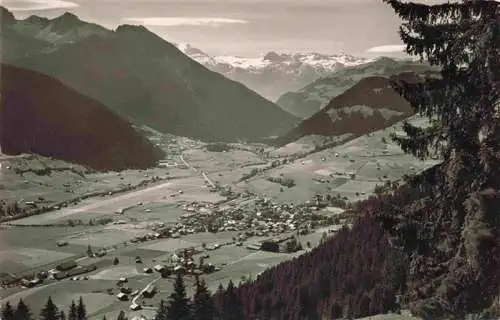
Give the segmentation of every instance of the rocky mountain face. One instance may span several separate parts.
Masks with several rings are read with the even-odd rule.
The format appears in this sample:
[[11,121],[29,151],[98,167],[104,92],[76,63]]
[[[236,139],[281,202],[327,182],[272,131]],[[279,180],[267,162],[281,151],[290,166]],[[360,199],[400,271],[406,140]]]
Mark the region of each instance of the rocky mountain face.
[[[173,45],[141,26],[123,25],[112,31],[97,25],[82,21],[72,14],[66,13],[54,19],[49,19],[33,16],[23,20],[9,19],[7,28],[2,28],[1,35],[2,44],[1,51],[2,61],[17,66],[33,70],[57,78],[70,87],[95,99],[134,123],[146,125],[159,131],[209,141],[258,141],[266,137],[283,134],[299,120],[244,86],[204,67],[181,52]],[[12,16],[4,9],[4,15]]]
[[211,56],[200,50],[189,45],[185,44],[176,46],[190,57],[213,71],[217,72],[233,80],[240,82],[270,100],[275,101],[284,93],[297,90],[318,79],[329,75],[346,67],[357,66],[371,61],[372,59],[356,57],[345,54],[336,54],[330,55],[312,52],[294,54],[270,52],[258,58],[245,58],[230,56]]
[[15,155],[22,153],[32,153],[87,166],[97,170],[120,170],[130,168],[145,168],[155,165],[156,161],[163,158],[163,152],[138,133],[130,124],[101,103],[69,88],[56,79],[28,70],[1,63],[0,144],[3,154]]
[[355,137],[387,127],[412,115],[411,105],[391,87],[391,81],[403,80],[408,81],[418,81],[418,75],[408,72],[387,78],[376,76],[364,78],[343,93],[332,99],[328,105],[309,118],[303,121],[288,133],[277,140],[279,144],[286,144],[306,136],[315,135],[330,137],[348,134]]
[[387,57],[383,57],[375,61],[357,66],[342,69],[330,75],[320,78],[297,91],[284,94],[278,99],[277,104],[285,110],[293,114],[298,117],[305,119],[310,117],[322,108],[327,106],[331,100],[357,84],[361,80],[368,77],[383,77],[387,78],[405,72],[420,72],[428,70],[429,66],[410,60],[395,60]]

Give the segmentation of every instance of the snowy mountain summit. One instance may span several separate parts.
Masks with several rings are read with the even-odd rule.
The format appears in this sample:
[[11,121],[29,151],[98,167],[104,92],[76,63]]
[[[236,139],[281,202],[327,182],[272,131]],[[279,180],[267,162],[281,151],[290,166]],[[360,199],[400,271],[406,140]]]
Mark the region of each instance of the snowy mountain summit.
[[187,44],[178,44],[177,47],[185,54],[211,70],[220,73],[233,80],[240,82],[270,100],[275,101],[285,92],[297,90],[318,79],[346,67],[355,66],[373,61],[373,59],[356,57],[346,54],[324,54],[313,52],[289,53],[268,52],[257,58],[246,58],[234,56],[211,56],[199,49]]

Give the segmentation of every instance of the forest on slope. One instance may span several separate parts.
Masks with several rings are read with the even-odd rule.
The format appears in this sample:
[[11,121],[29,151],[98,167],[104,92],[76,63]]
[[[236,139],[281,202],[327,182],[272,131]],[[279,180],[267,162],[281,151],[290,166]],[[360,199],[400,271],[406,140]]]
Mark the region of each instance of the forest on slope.
[[[240,286],[236,292],[247,319],[313,319],[352,318],[408,308],[412,313],[425,319],[464,319],[467,314],[476,313],[487,319],[500,315],[500,216],[497,211],[500,204],[500,116],[498,109],[500,98],[500,3],[495,1],[480,1],[431,5],[393,0],[385,0],[404,21],[400,33],[409,53],[441,68],[440,77],[428,77],[421,83],[394,82],[393,87],[409,102],[415,113],[429,117],[431,121],[430,127],[421,128],[404,123],[405,136],[392,136],[404,151],[421,159],[428,158],[431,150],[440,153],[443,163],[420,174],[406,179],[406,184],[356,205],[360,217],[351,229],[344,229],[331,239],[309,253],[264,272],[255,280]],[[223,306],[228,295],[222,291],[215,296]]]

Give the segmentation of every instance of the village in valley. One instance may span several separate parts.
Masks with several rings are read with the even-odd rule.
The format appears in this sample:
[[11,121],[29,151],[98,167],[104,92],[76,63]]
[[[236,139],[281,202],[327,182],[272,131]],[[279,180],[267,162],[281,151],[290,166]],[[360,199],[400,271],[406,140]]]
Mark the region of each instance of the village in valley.
[[[202,277],[211,291],[215,292],[220,285],[226,286],[230,281],[236,284],[254,279],[266,269],[310,250],[343,228],[349,228],[355,217],[352,203],[383,190],[405,175],[421,170],[433,162],[418,162],[402,153],[384,137],[399,128],[395,126],[322,151],[311,149],[308,144],[294,143],[279,149],[239,144],[207,144],[184,138],[157,135],[151,139],[170,154],[155,168],[144,170],[131,170],[119,173],[81,173],[76,165],[70,169],[51,168],[51,187],[43,174],[33,172],[33,167],[51,162],[42,158],[16,158],[4,161],[2,171],[7,177],[22,174],[24,182],[10,188],[12,197],[23,194],[22,201],[17,201],[16,206],[23,209],[25,218],[4,217],[1,232],[9,246],[1,250],[2,287],[0,297],[14,302],[22,297],[37,309],[42,307],[43,296],[52,291],[54,300],[64,304],[83,296],[92,319],[112,318],[125,309],[129,316],[151,318],[158,303],[170,293],[176,273],[184,276],[188,292],[192,293],[196,276]],[[32,214],[42,209],[42,214]]]

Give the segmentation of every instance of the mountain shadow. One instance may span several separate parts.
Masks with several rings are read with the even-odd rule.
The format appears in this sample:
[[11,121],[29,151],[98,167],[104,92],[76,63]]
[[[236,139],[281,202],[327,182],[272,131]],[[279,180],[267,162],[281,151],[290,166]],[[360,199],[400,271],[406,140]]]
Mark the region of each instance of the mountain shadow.
[[13,155],[24,153],[32,153],[87,166],[97,170],[121,170],[131,168],[145,168],[155,165],[156,161],[163,158],[163,152],[134,130],[128,122],[97,101],[69,88],[56,79],[28,70],[1,63],[0,145],[3,153]]

